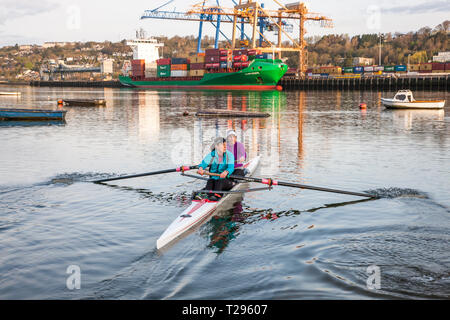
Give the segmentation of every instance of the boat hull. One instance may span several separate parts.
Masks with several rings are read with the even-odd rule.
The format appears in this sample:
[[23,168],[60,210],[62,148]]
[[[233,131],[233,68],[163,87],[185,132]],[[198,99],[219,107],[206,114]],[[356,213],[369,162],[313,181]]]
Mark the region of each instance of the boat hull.
[[149,89],[189,89],[212,90],[281,90],[281,87],[277,85],[278,82],[287,70],[287,65],[283,64],[280,60],[262,60],[256,60],[246,68],[235,72],[229,72],[207,73],[202,77],[185,77],[151,78],[138,80],[122,76],[118,78],[123,85],[130,87]]
[[54,120],[61,121],[65,119],[66,111],[60,110],[56,111],[50,110],[44,110],[22,109],[8,109],[0,108],[0,120],[8,121],[9,120],[17,121],[18,120],[37,121],[41,121]]
[[[206,199],[192,201],[191,205],[182,212],[172,223],[160,237],[157,241],[157,249],[160,249],[166,246],[182,236],[190,230],[209,219],[217,209],[219,207],[224,204],[231,195],[227,194],[219,201],[210,201]],[[243,166],[249,171],[249,176],[253,174],[259,163],[260,157],[256,157]],[[239,183],[231,190],[239,190],[243,187],[243,183]]]
[[383,105],[387,108],[394,109],[440,109],[444,108],[445,104],[445,100],[433,101],[422,101],[404,102],[391,99],[380,98]]

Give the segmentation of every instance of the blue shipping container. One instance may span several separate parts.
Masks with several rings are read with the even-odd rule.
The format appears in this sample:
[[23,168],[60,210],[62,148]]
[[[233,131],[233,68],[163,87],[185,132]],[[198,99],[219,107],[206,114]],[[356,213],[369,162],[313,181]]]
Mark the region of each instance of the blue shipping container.
[[226,69],[228,65],[227,62],[221,62],[220,64],[220,68],[225,69]]
[[407,66],[405,65],[396,65],[395,67],[395,71],[407,71]]
[[363,73],[363,67],[359,66],[353,68],[353,73]]
[[172,58],[171,60],[171,64],[187,64],[188,62],[187,58]]
[[256,55],[255,58],[258,59],[273,59],[273,54],[269,53],[264,53],[262,54]]

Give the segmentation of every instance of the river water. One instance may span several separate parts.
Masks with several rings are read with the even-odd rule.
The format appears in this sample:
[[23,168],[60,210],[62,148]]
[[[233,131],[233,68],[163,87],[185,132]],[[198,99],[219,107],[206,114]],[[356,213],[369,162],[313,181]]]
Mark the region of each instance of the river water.
[[[381,96],[391,97],[395,92],[325,91],[251,92],[143,91],[128,89],[105,89],[2,87],[2,91],[19,90],[22,94],[20,98],[0,96],[0,107],[55,109],[58,98],[107,98],[107,107],[64,107],[67,112],[65,123],[0,123],[0,299],[337,299],[450,298],[450,119],[449,94],[445,92],[415,92],[416,98],[446,98],[447,107],[439,111],[408,110],[388,111],[378,102]],[[156,240],[188,204],[191,191],[203,187],[203,181],[172,174],[116,181],[103,186],[89,181],[112,176],[139,173],[199,163],[214,136],[224,135],[228,128],[234,128],[251,158],[259,154],[263,157],[255,176],[352,191],[377,193],[381,199],[368,201],[354,196],[280,187],[235,198],[230,205],[164,251],[156,251]],[[262,119],[208,119],[195,117],[195,111],[209,108],[261,111],[270,113],[271,117]],[[74,287],[73,275],[79,275],[80,288]],[[359,111],[359,102],[367,103],[367,110]]]

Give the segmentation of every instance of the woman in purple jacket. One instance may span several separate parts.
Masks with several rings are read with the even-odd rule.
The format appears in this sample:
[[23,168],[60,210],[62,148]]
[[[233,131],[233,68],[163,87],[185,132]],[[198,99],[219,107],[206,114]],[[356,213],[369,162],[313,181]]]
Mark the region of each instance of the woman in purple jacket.
[[237,136],[235,131],[233,130],[228,130],[227,133],[227,150],[233,154],[235,161],[234,169],[235,168],[233,175],[238,175],[242,176],[246,175],[244,170],[243,165],[247,158],[247,156],[244,145],[241,143],[237,141]]

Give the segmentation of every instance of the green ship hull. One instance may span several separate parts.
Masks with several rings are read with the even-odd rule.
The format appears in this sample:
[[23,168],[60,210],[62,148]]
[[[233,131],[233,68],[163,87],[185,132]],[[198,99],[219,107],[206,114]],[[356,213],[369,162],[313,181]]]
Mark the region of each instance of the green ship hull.
[[287,65],[280,60],[260,59],[255,59],[248,67],[236,72],[210,73],[206,73],[203,77],[178,77],[158,78],[134,79],[124,76],[118,78],[123,85],[137,88],[170,89],[192,89],[215,90],[281,90],[281,87],[276,85],[287,70]]

